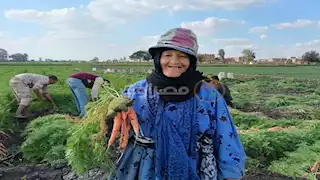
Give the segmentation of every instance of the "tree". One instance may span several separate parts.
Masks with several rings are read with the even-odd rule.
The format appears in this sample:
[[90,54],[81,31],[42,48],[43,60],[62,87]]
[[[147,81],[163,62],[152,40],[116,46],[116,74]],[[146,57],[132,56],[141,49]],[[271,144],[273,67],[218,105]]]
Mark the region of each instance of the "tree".
[[224,63],[225,61],[224,62],[225,58],[225,53],[224,49],[219,49],[218,54],[220,58],[220,61]]
[[29,58],[28,54],[24,53],[23,55],[24,61],[28,61],[28,56]]
[[9,56],[9,58],[13,60],[11,61],[20,62],[24,62],[28,61],[28,56],[25,52],[24,54],[18,53],[16,53]]
[[0,48],[0,61],[8,61],[8,52],[4,49]]
[[139,60],[148,61],[152,59],[152,58],[151,54],[147,51],[144,51],[140,50],[136,52],[135,52],[131,55],[128,57],[131,59]]
[[205,62],[205,55],[201,54],[199,54],[198,59],[199,59],[199,63],[201,63]]
[[302,56],[303,61],[310,62],[320,62],[320,56],[318,52],[314,50],[310,50],[312,51],[305,52]]
[[243,57],[245,62],[248,63],[252,62],[256,57],[255,53],[250,49],[245,49],[242,51]]
[[94,57],[91,61],[92,62],[99,62],[99,58],[98,57]]

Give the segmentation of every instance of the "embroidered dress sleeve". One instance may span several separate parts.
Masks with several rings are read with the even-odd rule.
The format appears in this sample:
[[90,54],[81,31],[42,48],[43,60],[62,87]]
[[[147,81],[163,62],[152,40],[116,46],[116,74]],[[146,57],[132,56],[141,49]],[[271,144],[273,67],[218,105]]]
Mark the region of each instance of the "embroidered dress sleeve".
[[232,120],[232,117],[229,111],[225,101],[220,93],[216,93],[215,113],[216,121],[216,131],[215,136],[216,148],[216,155],[218,171],[218,179],[241,179],[244,175],[246,155],[235,126]]

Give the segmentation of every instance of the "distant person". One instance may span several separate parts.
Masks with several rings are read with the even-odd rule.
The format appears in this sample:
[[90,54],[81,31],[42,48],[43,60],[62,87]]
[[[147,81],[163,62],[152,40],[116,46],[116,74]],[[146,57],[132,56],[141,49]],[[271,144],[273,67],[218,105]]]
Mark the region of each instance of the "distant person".
[[18,109],[17,109],[15,117],[20,118],[26,118],[29,116],[28,107],[29,105],[32,101],[32,95],[31,90],[33,90],[39,99],[43,100],[45,99],[49,101],[52,105],[52,108],[55,109],[57,108],[55,103],[51,97],[48,93],[48,85],[53,84],[55,84],[58,80],[59,79],[55,76],[47,76],[38,74],[28,73],[22,73],[24,74],[19,74],[12,77],[9,83],[9,84],[12,88],[17,101],[19,105]]
[[106,80],[109,84],[110,83],[109,81],[105,79],[98,75],[88,73],[84,72],[73,73],[67,80],[67,83],[69,86],[73,96],[74,97],[77,109],[80,118],[84,117],[86,114],[85,110],[85,106],[88,102],[89,100],[88,96],[86,92],[86,88],[92,89],[91,90],[91,98],[94,102],[98,99],[98,95],[99,89]]
[[229,89],[227,85],[222,83],[222,81],[221,83],[218,76],[212,76],[211,79],[210,83],[217,89],[224,98],[228,106],[233,107],[233,105],[232,100],[233,100]]

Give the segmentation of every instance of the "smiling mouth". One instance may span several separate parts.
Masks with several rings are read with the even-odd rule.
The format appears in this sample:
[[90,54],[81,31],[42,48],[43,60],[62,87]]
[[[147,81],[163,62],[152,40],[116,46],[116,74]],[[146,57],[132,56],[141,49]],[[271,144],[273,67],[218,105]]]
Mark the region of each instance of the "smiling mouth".
[[177,69],[181,69],[181,66],[168,66],[168,68]]

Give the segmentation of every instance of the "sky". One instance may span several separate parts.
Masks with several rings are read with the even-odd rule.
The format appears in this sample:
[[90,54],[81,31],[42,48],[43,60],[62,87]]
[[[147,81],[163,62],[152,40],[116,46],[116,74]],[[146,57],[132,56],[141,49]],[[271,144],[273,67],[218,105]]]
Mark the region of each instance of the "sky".
[[127,57],[137,50],[147,50],[150,46],[155,45],[160,36],[171,28],[182,27],[191,29],[197,34],[199,46],[199,53],[217,54],[219,49],[224,49],[227,57],[241,56],[243,48],[250,48],[255,52],[257,58],[288,57],[300,57],[305,51],[316,50],[320,52],[320,0],[314,0],[1,0],[0,7],[0,48],[6,49],[9,54],[18,53],[27,53],[30,59],[46,58],[58,60],[90,60],[97,56],[100,60]]

